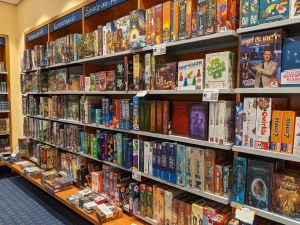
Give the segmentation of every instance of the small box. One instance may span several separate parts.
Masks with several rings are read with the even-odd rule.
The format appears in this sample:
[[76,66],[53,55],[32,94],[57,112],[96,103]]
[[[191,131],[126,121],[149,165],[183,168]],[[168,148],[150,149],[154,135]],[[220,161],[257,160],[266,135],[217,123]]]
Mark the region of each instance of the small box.
[[283,111],[274,110],[273,112],[272,110],[272,120],[271,131],[270,146],[270,150],[276,152],[280,152],[281,150],[282,135],[283,117]]
[[295,121],[295,125],[294,140],[294,145],[293,154],[297,156],[300,156],[300,117],[296,117]]
[[294,133],[295,127],[295,118],[300,114],[294,111],[284,111],[283,114],[283,119],[282,124],[283,122],[282,129],[282,139],[281,152],[291,154],[293,153]]
[[242,28],[250,26],[250,16],[249,18],[250,11],[250,0],[241,0],[240,13],[240,25]]
[[253,121],[256,121],[257,103],[257,99],[255,98],[244,98],[244,106],[243,125],[243,133],[242,146],[248,148],[254,148],[255,137],[256,123]]

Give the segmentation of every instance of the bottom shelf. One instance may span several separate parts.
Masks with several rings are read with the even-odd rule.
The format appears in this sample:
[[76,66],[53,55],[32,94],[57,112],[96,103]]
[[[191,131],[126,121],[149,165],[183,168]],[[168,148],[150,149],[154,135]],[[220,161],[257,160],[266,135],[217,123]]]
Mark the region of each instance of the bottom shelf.
[[[249,206],[245,205],[243,206],[245,207],[255,211],[258,216],[271,220],[276,222],[281,223],[285,225],[300,225],[300,221],[297,221],[287,217],[271,212],[263,210]],[[236,207],[241,204],[234,203],[236,202],[231,202],[230,204],[231,206],[236,208]]]
[[[23,173],[22,169],[17,166],[18,165],[11,164],[7,162],[0,162],[0,166],[7,166],[20,175],[47,193],[80,215],[90,222],[95,225],[99,225],[99,223],[94,213],[90,214],[86,213],[83,209],[79,208],[75,208],[67,201],[67,197],[78,193],[78,192],[82,189],[78,187],[73,185],[72,188],[65,191],[62,191],[54,194],[46,190],[42,184],[40,179],[35,179],[27,176]],[[131,224],[133,223],[137,225],[141,225],[145,224],[144,222],[139,219],[142,219],[147,222],[146,218],[141,218],[132,216],[125,214],[124,213],[123,218],[122,218],[112,221],[105,223],[105,225],[116,225],[114,224],[122,225],[126,225]]]

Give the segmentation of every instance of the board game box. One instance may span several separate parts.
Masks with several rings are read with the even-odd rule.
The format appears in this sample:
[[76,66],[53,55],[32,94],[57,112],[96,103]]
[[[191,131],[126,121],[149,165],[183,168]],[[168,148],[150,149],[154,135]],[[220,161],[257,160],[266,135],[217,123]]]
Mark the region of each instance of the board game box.
[[154,6],[146,10],[146,44],[149,45],[154,45],[155,43],[155,8]]
[[282,134],[283,116],[283,111],[275,110],[273,110],[272,113],[272,120],[271,131],[270,146],[270,150],[276,152],[280,152],[281,150]]
[[290,3],[290,17],[291,19],[296,18],[300,16],[300,1],[298,0],[291,0]]
[[163,3],[163,42],[169,42],[171,37],[171,17],[172,3],[171,1],[167,1]]
[[260,19],[259,17],[260,24],[272,22],[281,20],[288,19],[289,17],[289,7],[290,9],[289,2],[291,1],[283,0],[271,0],[273,1],[260,0],[259,9]]
[[281,152],[285,153],[292,154],[293,150],[294,137],[295,123],[296,116],[300,116],[298,115],[300,114],[294,111],[285,111],[283,112],[282,127],[282,139]]
[[155,85],[155,89],[158,90],[172,90],[176,88],[177,86],[177,63],[175,62],[170,62],[172,63],[161,64],[157,64],[155,65],[156,69],[155,68],[156,73],[155,80],[156,81]]
[[178,34],[179,40],[185,39],[185,34],[186,18],[186,1],[184,0],[178,0],[179,4],[179,16],[178,21],[179,19],[179,29]]
[[146,43],[146,36],[145,31],[146,27],[145,20],[145,11],[141,9],[137,9],[135,10],[130,12],[129,15],[130,19],[129,32],[129,46],[131,49],[134,48],[140,48],[145,47]]
[[295,125],[294,140],[294,145],[293,154],[297,156],[299,156],[300,154],[300,117],[296,117],[295,121]]
[[155,6],[155,38],[155,44],[161,44],[163,41],[163,4],[159,4]]
[[184,186],[185,186],[186,182],[186,168],[185,164],[186,160],[186,146],[184,145],[179,144],[177,145],[176,160],[176,167],[177,181],[177,185]]
[[202,59],[198,59],[196,60],[182,61],[178,62],[178,89],[180,90],[193,89],[203,89],[204,73],[204,60]]
[[172,111],[172,130],[173,134],[178,135],[184,136],[188,136],[189,134],[189,103],[185,102],[173,102]]
[[233,171],[234,179],[232,193],[232,197],[231,199],[232,201],[242,205],[246,203],[245,198],[246,198],[245,193],[246,195],[246,184],[247,178],[246,180],[247,174],[247,160],[246,158],[238,157],[234,157],[233,162]]
[[203,190],[204,186],[204,149],[196,148],[194,148],[194,163],[195,177],[194,188],[198,190]]
[[249,12],[250,10],[250,0],[241,0],[240,11],[240,25],[243,29],[243,27],[248,27],[250,24]]
[[214,194],[215,190],[215,164],[216,152],[213,150],[209,149],[205,149],[204,154],[204,164],[205,162],[204,169],[204,174],[205,178],[204,183],[204,191],[206,191]]
[[237,146],[242,146],[243,133],[243,117],[244,113],[243,108],[243,104],[242,102],[238,102],[236,105],[235,125],[235,133],[234,144]]
[[256,123],[253,121],[256,121],[257,101],[257,99],[255,98],[244,98],[244,107],[243,126],[243,133],[242,146],[248,148],[254,148],[256,129]]
[[280,85],[281,55],[282,51],[282,38],[284,35],[284,31],[281,29],[277,29],[273,30],[265,31],[254,33],[241,35],[240,42],[240,88],[272,88],[281,86]]
[[208,104],[204,102],[200,103],[191,103],[189,106],[189,133],[190,137],[206,141],[208,137],[208,133],[207,129],[208,125],[207,126],[208,116]]
[[186,146],[186,187],[190,188],[194,187],[195,176],[194,171],[195,173],[194,166],[194,147],[188,146]]

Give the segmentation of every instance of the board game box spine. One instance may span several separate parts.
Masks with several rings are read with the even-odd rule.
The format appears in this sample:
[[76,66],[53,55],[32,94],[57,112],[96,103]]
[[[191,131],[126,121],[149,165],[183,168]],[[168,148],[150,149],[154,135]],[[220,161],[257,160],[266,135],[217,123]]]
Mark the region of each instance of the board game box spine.
[[186,21],[186,4],[185,0],[178,0],[179,4],[179,19],[178,17],[179,25],[178,36],[179,40],[181,40],[185,39],[185,35]]
[[187,39],[191,38],[192,34],[192,22],[193,14],[197,7],[196,2],[196,0],[186,0],[186,10],[185,15],[186,13],[185,24],[185,38]]
[[281,152],[291,154],[293,153],[294,133],[295,127],[295,119],[298,114],[294,111],[285,111],[284,110],[283,115],[282,136],[282,145]]
[[258,25],[260,21],[259,17],[259,13],[260,9],[261,9],[259,5],[259,1],[254,0],[250,0],[249,3],[249,12],[248,10],[249,16],[249,26],[251,26]]
[[206,1],[208,13],[207,14],[207,22],[205,31],[205,35],[212,34],[216,32],[216,0],[211,0],[213,1]]
[[195,176],[195,180],[193,188],[197,189],[198,190],[203,190],[204,184],[204,150],[199,148],[195,148],[194,151],[194,167],[195,173],[194,171]]
[[153,184],[152,186],[151,184],[146,186],[146,216],[150,218],[153,218],[153,201],[154,203],[153,196]]
[[107,53],[107,26],[105,26],[107,25],[103,26],[103,36],[102,34],[103,42],[103,55],[106,55]]
[[155,44],[161,44],[163,40],[163,4],[159,4],[155,6]]
[[233,171],[234,179],[232,193],[232,201],[237,203],[243,205],[246,203],[246,198],[245,193],[246,195],[246,190],[247,164],[247,160],[246,158],[238,157],[234,157],[233,162]]
[[243,135],[242,146],[248,148],[254,148],[255,138],[255,132],[253,132],[256,128],[256,122],[255,124],[257,113],[256,115],[257,109],[257,99],[255,98],[245,98],[244,101],[244,106],[243,125]]
[[155,133],[156,131],[156,117],[157,116],[156,112],[157,114],[156,109],[156,101],[150,101],[150,132],[151,132]]
[[294,139],[294,143],[293,154],[297,156],[299,156],[300,154],[300,117],[296,117],[295,120],[295,126]]
[[168,1],[163,3],[163,30],[163,42],[168,42],[170,41],[171,31],[171,8],[172,4],[171,1]]
[[218,111],[216,111],[216,108],[218,104],[214,102],[210,102],[209,105],[209,119],[208,132],[209,130],[208,135],[208,140],[211,142],[215,142],[215,134],[216,120],[217,116],[216,115]]
[[162,148],[161,155],[161,163],[160,178],[164,180],[169,181],[168,163],[169,147],[167,142],[162,142],[161,147]]
[[152,56],[151,58],[151,53],[146,53],[145,56],[145,64],[144,81],[144,90],[151,90],[151,85],[154,85],[152,84],[151,83],[151,79],[152,73],[151,66],[151,62]]
[[146,100],[144,104],[145,104],[145,110],[144,125],[144,130],[146,131],[150,131],[150,127],[151,117],[150,113],[151,107],[150,101]]
[[194,187],[195,176],[194,171],[195,173],[194,164],[194,147],[188,146],[186,146],[186,187],[190,188]]
[[169,150],[168,159],[168,170],[169,176],[168,181],[174,184],[176,184],[176,169],[177,161],[176,163],[177,144],[175,143],[168,143]]
[[119,91],[125,91],[126,89],[126,85],[125,81],[126,83],[125,76],[125,64],[123,61],[122,63],[118,63],[116,66],[116,90]]
[[153,145],[153,160],[152,158],[153,162],[152,160],[153,176],[155,177],[159,177],[158,161],[158,152],[157,143],[154,142]]
[[224,164],[222,167],[222,196],[226,198],[230,198],[231,196],[232,187],[233,179],[233,169],[232,164]]
[[[232,101],[225,101],[221,100],[217,103],[219,104],[219,108],[218,125],[217,129],[218,131],[218,144],[231,143],[233,142],[233,138],[232,137],[234,130],[234,120],[232,117],[233,114],[234,116],[234,104],[236,104]],[[225,116],[224,114],[225,112]]]
[[144,173],[149,174],[149,166],[150,150],[150,142],[146,141],[144,141]]
[[171,224],[174,225],[178,224],[178,213],[179,201],[175,198],[173,198],[172,203],[172,217]]
[[188,136],[189,132],[189,117],[188,113],[189,103],[185,102],[172,102],[172,130],[173,134],[178,135],[184,136]]
[[117,90],[115,88],[115,80],[116,78],[115,71],[107,71],[107,90],[109,91],[113,91]]
[[272,112],[272,120],[271,131],[270,146],[270,150],[276,152],[280,152],[281,150],[281,138],[282,134],[283,116],[283,111],[275,110],[273,111]]
[[222,169],[222,165],[218,164],[220,165],[215,165],[215,194],[219,196],[222,196],[223,178]]
[[172,220],[172,205],[173,197],[173,193],[170,191],[165,190],[164,193],[164,205],[165,217],[164,224],[170,224],[170,223]]
[[154,6],[146,10],[146,44],[149,45],[154,45],[155,41],[155,29],[154,25],[155,17],[155,8]]
[[177,185],[184,186],[186,185],[186,168],[185,164],[186,160],[186,146],[184,145],[179,144],[177,145],[176,158],[176,172],[177,180],[176,178]]
[[133,97],[133,130],[139,130],[139,126],[140,122],[139,117],[140,98],[138,96],[134,96],[136,97]]
[[139,146],[140,148],[139,140],[137,139],[133,139],[133,168],[134,170],[138,170],[139,168]]
[[237,146],[242,146],[243,128],[243,112],[244,114],[243,108],[243,104],[242,102],[238,102],[236,105],[236,109],[235,124],[235,135],[234,144]]
[[170,114],[169,101],[163,101],[162,118],[163,134],[169,134],[169,128]]
[[159,133],[163,133],[163,102],[161,101],[156,101],[156,132]]
[[173,14],[171,20],[172,18],[172,29],[173,27],[172,32],[172,41],[176,41],[178,40],[179,24],[179,2],[178,0],[174,0],[172,3]]
[[240,12],[240,25],[243,29],[243,27],[248,27],[250,25],[250,21],[248,20],[250,20],[249,16],[250,10],[250,0],[243,0],[241,1]]

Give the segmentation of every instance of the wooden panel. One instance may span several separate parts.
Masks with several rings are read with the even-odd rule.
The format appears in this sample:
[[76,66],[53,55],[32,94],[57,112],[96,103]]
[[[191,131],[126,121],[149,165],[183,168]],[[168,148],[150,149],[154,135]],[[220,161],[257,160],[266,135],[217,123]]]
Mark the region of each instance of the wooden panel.
[[92,32],[90,31],[96,30],[99,25],[106,25],[106,23],[122,17],[128,15],[130,11],[137,9],[138,5],[138,0],[129,0],[125,2],[108,9],[89,17],[84,19],[84,32],[87,33]]
[[28,42],[25,41],[25,49],[32,49],[35,47],[33,46],[40,45],[46,45],[48,41],[48,35],[45,35],[45,36],[38,38],[32,41]]
[[67,36],[69,34],[77,33],[82,34],[83,32],[82,21],[79,21],[75,23],[63,28],[50,33],[49,34],[49,42],[54,41],[59,38]]

